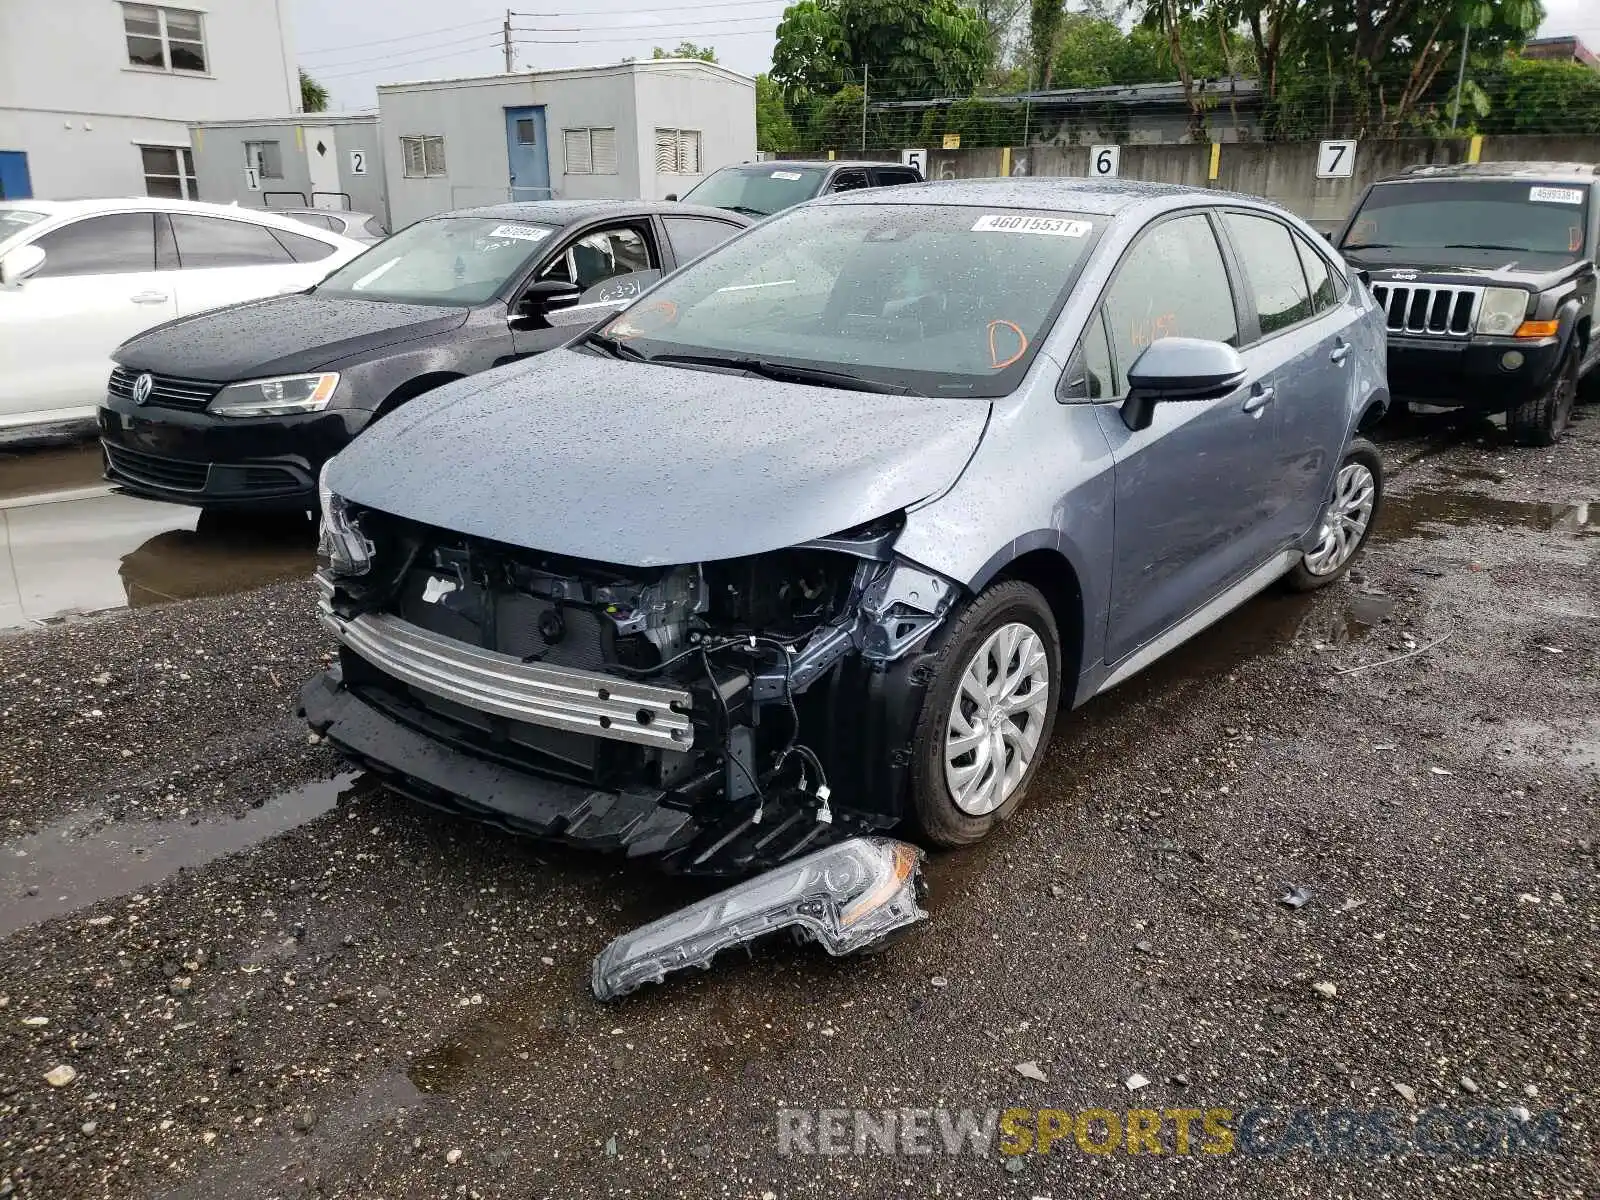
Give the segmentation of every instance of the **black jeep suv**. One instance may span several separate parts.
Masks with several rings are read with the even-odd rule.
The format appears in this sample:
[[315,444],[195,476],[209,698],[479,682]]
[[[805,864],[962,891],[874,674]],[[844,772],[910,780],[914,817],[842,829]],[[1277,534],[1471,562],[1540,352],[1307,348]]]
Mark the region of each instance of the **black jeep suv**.
[[1418,168],[1368,187],[1336,241],[1347,259],[1368,272],[1373,293],[1386,312],[1390,384],[1395,397],[1506,415],[1508,433],[1524,445],[1552,445],[1569,424],[1580,378],[1600,365],[1600,341],[1594,337],[1597,241],[1600,234],[1600,168],[1587,164],[1503,162]]

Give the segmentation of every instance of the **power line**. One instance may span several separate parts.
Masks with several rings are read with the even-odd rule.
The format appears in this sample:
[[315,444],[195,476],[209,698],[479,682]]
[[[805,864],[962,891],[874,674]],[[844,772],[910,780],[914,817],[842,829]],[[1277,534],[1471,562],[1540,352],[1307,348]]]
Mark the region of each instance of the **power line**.
[[478,26],[500,23],[494,20],[488,21],[468,22],[444,29],[425,31],[385,39],[371,40],[344,46],[298,52],[298,58],[316,57],[327,54],[338,54],[353,50],[364,50],[370,47],[450,33],[459,33]]
[[657,32],[695,26],[714,26],[720,28],[733,24],[761,23],[769,28],[776,28],[772,18],[763,16],[715,19],[694,19],[687,21],[676,21],[645,25],[577,26],[562,27],[554,26],[532,28],[514,27],[513,32],[541,33],[552,32],[585,32],[593,27],[609,32],[626,32],[630,31]]
[[319,72],[323,70],[339,70],[347,67],[370,63],[379,63],[408,55],[425,52],[429,53],[454,46],[466,45],[479,42],[490,34],[480,33],[469,37],[441,43],[428,47],[403,48],[367,58],[362,58],[319,64],[312,64],[311,69]]
[[432,53],[419,58],[380,62],[371,65],[344,71],[316,75],[319,81],[370,75],[388,70],[422,65],[432,62],[463,57],[472,54],[479,49],[498,49],[501,43],[498,38],[491,41],[484,41],[478,45],[441,53]]
[[[604,15],[634,15],[659,12],[672,13],[690,10],[717,8],[788,7],[788,0],[715,0],[709,3],[670,4],[634,9],[606,9]],[[539,19],[554,17],[584,17],[593,18],[597,15],[594,9],[588,10],[540,12],[536,13],[512,11],[512,16]]]
[[[611,37],[607,36],[546,38],[518,40],[515,44],[535,47],[542,45],[562,44],[583,45],[612,42],[650,43],[671,40],[679,36],[675,27],[663,27],[655,32],[621,37]],[[747,36],[772,36],[772,30],[765,28],[744,30],[731,30],[715,35],[711,40],[720,42],[726,39]]]

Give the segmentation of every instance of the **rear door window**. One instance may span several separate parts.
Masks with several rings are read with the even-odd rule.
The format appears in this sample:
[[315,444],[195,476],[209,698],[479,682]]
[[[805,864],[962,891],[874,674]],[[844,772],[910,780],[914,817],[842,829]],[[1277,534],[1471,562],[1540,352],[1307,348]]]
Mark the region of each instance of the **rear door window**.
[[1313,314],[1312,301],[1293,235],[1287,226],[1269,217],[1233,212],[1223,213],[1223,220],[1243,268],[1247,285],[1255,303],[1262,335],[1266,336],[1298,323]]
[[320,214],[295,212],[284,214],[292,219],[327,231],[336,232],[342,231],[342,225],[335,223],[334,219]]
[[1317,313],[1325,312],[1337,307],[1342,302],[1343,292],[1325,259],[1303,238],[1295,236],[1294,241],[1299,252],[1311,297],[1312,309]]
[[710,250],[738,232],[740,227],[729,223],[700,218],[666,217],[665,222],[668,237],[680,265]]
[[898,167],[883,167],[873,169],[875,186],[890,186],[909,183],[922,182],[919,174],[910,168]]
[[291,255],[264,226],[242,221],[174,213],[171,217],[181,268],[186,270],[265,265],[284,265],[294,261]]
[[867,173],[864,169],[847,169],[839,172],[829,190],[833,192],[842,192],[867,188],[869,184]]
[[1113,353],[1112,396],[1119,397],[1127,393],[1126,375],[1144,349],[1159,337],[1182,336],[1238,344],[1239,334],[1234,301],[1221,253],[1208,218],[1196,213],[1162,221],[1148,230],[1125,256],[1105,297],[1102,309]]
[[311,262],[326,258],[334,252],[334,247],[326,242],[289,231],[273,229],[270,234],[289,252],[296,262]]
[[155,270],[155,231],[153,213],[117,213],[87,218],[43,234],[32,243],[45,252],[46,259],[34,278],[150,272]]

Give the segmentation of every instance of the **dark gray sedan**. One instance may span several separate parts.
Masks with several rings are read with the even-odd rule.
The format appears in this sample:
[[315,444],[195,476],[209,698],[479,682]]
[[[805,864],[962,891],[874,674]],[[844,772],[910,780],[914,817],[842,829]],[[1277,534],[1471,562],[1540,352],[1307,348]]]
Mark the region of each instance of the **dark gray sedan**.
[[439,389],[332,460],[324,477],[325,622],[342,644],[341,662],[302,691],[309,723],[400,791],[521,830],[655,858],[678,870],[739,871],[784,860],[841,836],[906,824],[931,844],[974,843],[1017,809],[1042,760],[1058,713],[1113,687],[1271,584],[1317,589],[1342,576],[1370,533],[1382,498],[1382,465],[1358,431],[1386,408],[1384,322],[1367,289],[1313,229],[1279,208],[1245,197],[1159,185],[1046,179],[918,185],[827,198],[770,219],[658,286],[584,341],[488,379]]
[[320,466],[372,422],[439,385],[551,349],[618,310],[656,279],[749,225],[749,219],[723,210],[641,201],[543,201],[457,211],[418,221],[347,263],[310,290],[212,311],[165,324],[132,339],[115,351],[107,396],[98,414],[109,479],[131,493],[212,508],[313,509]]

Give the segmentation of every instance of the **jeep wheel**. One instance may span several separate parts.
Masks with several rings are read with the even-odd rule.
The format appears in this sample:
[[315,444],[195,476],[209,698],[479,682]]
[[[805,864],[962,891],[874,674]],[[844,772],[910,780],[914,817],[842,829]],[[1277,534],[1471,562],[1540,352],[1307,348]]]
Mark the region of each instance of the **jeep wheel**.
[[1369,536],[1382,503],[1383,489],[1383,465],[1374,445],[1358,437],[1352,441],[1335,477],[1332,497],[1325,508],[1316,543],[1286,577],[1288,585],[1295,590],[1308,591],[1326,586],[1344,575]]
[[1515,406],[1507,413],[1507,429],[1514,443],[1525,446],[1552,446],[1560,439],[1570,422],[1575,404],[1580,366],[1577,339],[1573,337],[1549,384],[1542,393]]
[[932,679],[913,739],[910,791],[911,818],[928,841],[944,848],[977,842],[1014,811],[1025,794],[1048,745],[1064,684],[1056,625],[1044,595],[1027,583],[1009,580],[989,588],[949,622],[937,652]]

